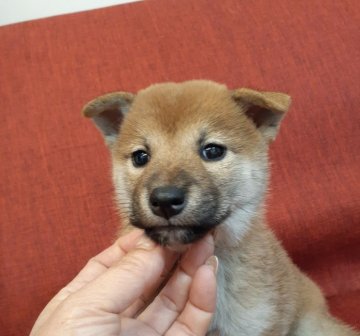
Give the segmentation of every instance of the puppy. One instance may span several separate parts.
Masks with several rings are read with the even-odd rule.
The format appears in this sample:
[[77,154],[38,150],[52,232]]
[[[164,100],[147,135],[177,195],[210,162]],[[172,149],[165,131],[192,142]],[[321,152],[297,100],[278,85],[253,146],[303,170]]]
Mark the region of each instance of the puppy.
[[83,115],[91,118],[103,135],[112,155],[115,192],[124,225],[130,225],[143,229],[151,239],[162,245],[178,249],[201,238],[213,229],[216,247],[215,252],[219,259],[217,312],[209,332],[229,336],[343,336],[360,334],[335,319],[328,312],[324,297],[318,287],[294,265],[272,232],[267,226],[264,217],[264,199],[267,188],[269,171],[268,156],[268,146],[275,138],[282,120],[290,105],[290,97],[286,94],[245,89],[230,90],[225,86],[209,81],[196,80],[179,83],[156,84],[135,94],[120,92],[111,93],[95,99],[84,106]]

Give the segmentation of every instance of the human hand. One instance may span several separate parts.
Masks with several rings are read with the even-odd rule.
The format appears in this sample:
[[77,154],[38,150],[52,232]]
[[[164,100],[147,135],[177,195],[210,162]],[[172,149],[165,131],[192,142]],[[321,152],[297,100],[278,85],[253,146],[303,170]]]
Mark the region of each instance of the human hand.
[[213,238],[208,236],[192,245],[182,257],[175,271],[155,299],[149,302],[171,270],[178,257],[175,253],[157,245],[144,236],[140,230],[135,230],[129,234],[118,239],[116,243],[90,260],[80,273],[50,301],[38,318],[29,336],[100,335],[138,335],[147,336],[170,335],[205,335],[215,310],[216,292],[216,280],[217,258],[211,257],[214,252]]

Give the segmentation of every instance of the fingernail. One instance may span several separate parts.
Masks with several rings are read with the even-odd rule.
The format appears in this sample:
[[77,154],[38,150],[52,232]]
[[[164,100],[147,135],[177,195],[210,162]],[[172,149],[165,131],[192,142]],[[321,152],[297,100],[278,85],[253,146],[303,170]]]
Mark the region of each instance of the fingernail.
[[139,239],[136,245],[136,248],[140,248],[144,249],[149,250],[155,247],[155,243],[148,238],[144,235],[142,235]]
[[217,257],[214,255],[210,257],[209,257],[205,263],[207,265],[211,266],[211,267],[213,270],[214,274],[217,274],[219,262]]

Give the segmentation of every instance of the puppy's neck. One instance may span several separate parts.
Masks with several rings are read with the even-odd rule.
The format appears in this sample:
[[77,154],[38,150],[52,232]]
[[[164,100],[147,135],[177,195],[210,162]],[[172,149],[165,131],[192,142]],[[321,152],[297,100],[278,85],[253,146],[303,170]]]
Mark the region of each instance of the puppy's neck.
[[224,248],[239,247],[249,234],[253,231],[265,225],[265,220],[263,204],[256,209],[249,209],[245,208],[237,209],[220,225],[216,229],[214,234],[215,242],[216,247],[220,248]]

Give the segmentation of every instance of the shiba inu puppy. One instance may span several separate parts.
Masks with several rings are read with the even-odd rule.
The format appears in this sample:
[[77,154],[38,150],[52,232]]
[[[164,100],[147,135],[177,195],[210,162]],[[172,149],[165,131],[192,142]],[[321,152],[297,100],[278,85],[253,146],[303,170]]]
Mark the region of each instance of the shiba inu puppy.
[[318,287],[295,266],[265,222],[263,206],[268,182],[268,146],[275,138],[282,120],[290,105],[290,97],[284,93],[263,92],[247,89],[230,90],[225,86],[209,81],[190,81],[182,83],[167,83],[153,85],[135,94],[120,92],[111,93],[97,98],[86,105],[83,111],[84,115],[91,118],[104,136],[112,155],[115,192],[124,225],[131,225],[143,229],[150,238],[162,245],[178,249],[197,240],[210,231],[214,231],[216,254],[219,258],[217,311],[210,331],[229,336],[342,336],[359,334],[329,315],[324,298]]

